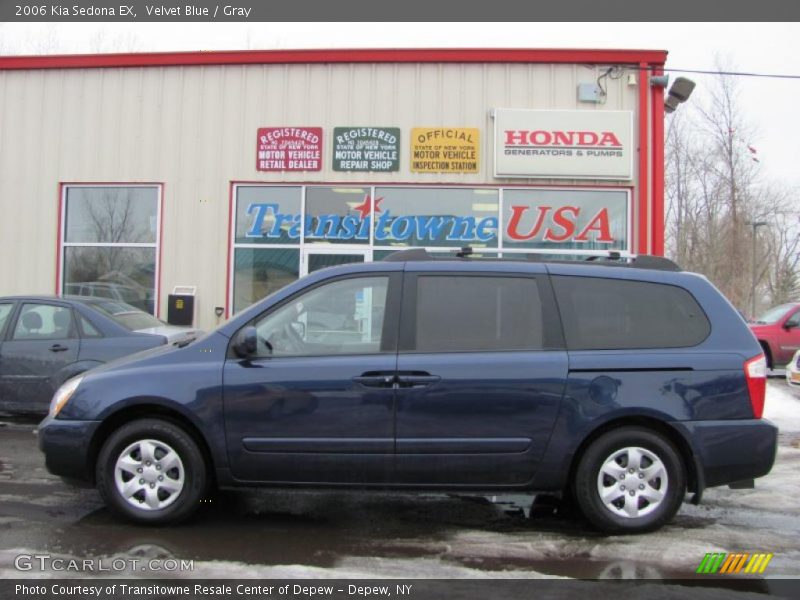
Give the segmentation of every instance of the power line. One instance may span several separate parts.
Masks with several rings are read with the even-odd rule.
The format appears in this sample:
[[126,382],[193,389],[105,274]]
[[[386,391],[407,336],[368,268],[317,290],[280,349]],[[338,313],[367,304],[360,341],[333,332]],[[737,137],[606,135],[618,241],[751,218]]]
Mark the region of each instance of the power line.
[[[751,72],[724,71],[671,68],[662,68],[660,69],[666,72],[677,72],[698,74],[719,75],[724,75],[750,77],[774,78],[779,79],[800,79],[800,75],[782,74],[757,73]],[[655,71],[657,67],[650,67],[650,71]]]

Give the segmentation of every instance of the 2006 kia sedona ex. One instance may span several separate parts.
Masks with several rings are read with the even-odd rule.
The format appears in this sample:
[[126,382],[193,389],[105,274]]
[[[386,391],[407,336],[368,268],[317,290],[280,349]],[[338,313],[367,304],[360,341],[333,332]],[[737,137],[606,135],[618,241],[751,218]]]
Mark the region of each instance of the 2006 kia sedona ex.
[[771,470],[776,450],[777,428],[762,418],[767,370],[762,350],[738,312],[704,277],[682,271],[669,260],[646,256],[580,262],[485,260],[465,256],[437,259],[420,250],[406,250],[374,263],[346,265],[317,271],[253,305],[206,336],[179,347],[158,348],[98,368],[66,382],[55,395],[38,435],[49,471],[66,478],[95,484],[113,512],[141,523],[173,523],[190,516],[211,486],[316,486],[490,492],[531,490],[570,498],[593,525],[604,531],[622,533],[651,531],[671,520],[689,491],[697,502],[705,488],[727,484],[743,487]]

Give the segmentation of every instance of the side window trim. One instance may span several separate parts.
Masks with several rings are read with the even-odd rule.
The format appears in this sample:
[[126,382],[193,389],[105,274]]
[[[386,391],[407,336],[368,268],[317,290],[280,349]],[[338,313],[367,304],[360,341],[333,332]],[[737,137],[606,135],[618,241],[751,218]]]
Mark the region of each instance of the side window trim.
[[12,299],[11,301],[6,303],[11,305],[11,309],[5,322],[0,328],[0,343],[7,339],[11,339],[11,334],[14,330],[20,303]]
[[[91,320],[78,310],[74,308],[73,313],[75,322],[77,327],[80,339],[101,339],[105,337],[101,330]],[[88,323],[97,333],[97,335],[88,335],[84,327],[84,323]]]
[[517,278],[532,279],[536,281],[542,306],[543,340],[543,348],[534,350],[475,350],[449,351],[445,353],[468,352],[541,352],[564,351],[565,347],[563,328],[549,276],[545,273],[503,272],[491,271],[440,271],[405,271],[403,280],[398,347],[400,353],[419,353],[416,349],[416,327],[418,278],[429,276],[454,277],[478,277]]
[[[368,271],[334,277],[320,281],[310,286],[303,288],[276,304],[263,311],[242,325],[231,337],[228,347],[227,359],[242,360],[232,349],[232,344],[241,331],[248,326],[252,326],[293,301],[317,288],[322,286],[352,279],[365,279],[383,277],[387,278],[387,293],[385,314],[379,354],[389,354],[397,352],[397,341],[399,326],[399,308],[403,283],[403,273],[398,271]],[[256,356],[246,359],[251,361],[307,358],[325,356],[356,356],[360,354],[337,354],[333,355],[323,355],[271,356]]]

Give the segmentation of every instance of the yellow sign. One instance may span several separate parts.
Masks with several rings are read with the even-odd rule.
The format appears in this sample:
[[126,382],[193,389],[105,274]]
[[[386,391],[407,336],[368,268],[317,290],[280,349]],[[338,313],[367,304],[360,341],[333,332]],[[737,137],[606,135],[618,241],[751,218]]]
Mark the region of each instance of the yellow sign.
[[411,138],[411,171],[422,173],[477,173],[479,161],[479,141],[480,133],[478,128],[455,128],[439,127],[437,128],[413,128]]

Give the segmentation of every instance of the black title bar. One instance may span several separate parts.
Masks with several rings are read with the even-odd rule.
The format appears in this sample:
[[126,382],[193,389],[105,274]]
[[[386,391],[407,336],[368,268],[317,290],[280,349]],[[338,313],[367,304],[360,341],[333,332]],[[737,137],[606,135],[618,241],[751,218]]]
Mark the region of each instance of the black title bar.
[[[675,0],[656,2],[637,0],[493,0],[489,2],[465,2],[461,0],[300,0],[224,0],[220,2],[205,0],[37,0],[0,0],[0,22],[220,22],[343,21],[358,22],[391,21],[463,22],[574,21],[626,22],[653,21],[733,22],[738,21],[800,21],[800,3],[795,0],[702,0]],[[613,40],[613,32],[609,31],[609,41]]]

